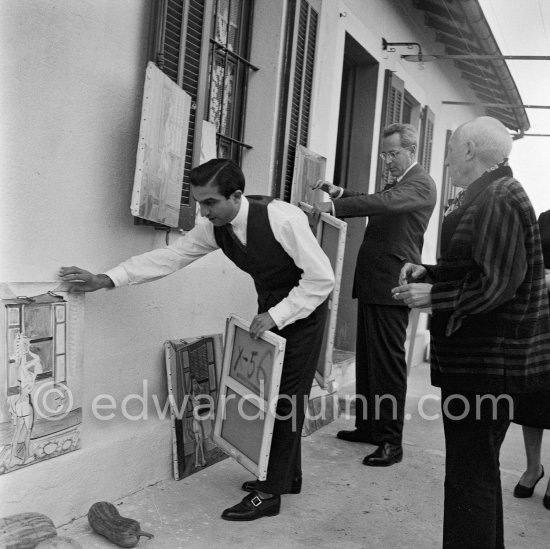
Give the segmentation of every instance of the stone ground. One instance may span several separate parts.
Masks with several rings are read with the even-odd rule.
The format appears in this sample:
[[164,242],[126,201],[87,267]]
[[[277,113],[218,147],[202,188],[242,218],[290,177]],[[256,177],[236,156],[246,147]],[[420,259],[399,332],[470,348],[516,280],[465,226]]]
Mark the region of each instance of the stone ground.
[[[344,415],[303,440],[304,483],[301,495],[283,495],[280,515],[246,523],[227,522],[218,518],[223,509],[237,503],[245,494],[239,488],[242,482],[251,478],[248,472],[230,458],[180,481],[165,480],[126,497],[116,503],[122,515],[139,520],[143,529],[156,535],[152,540],[142,537],[137,547],[147,549],[192,549],[217,548],[262,549],[324,548],[363,549],[425,549],[441,547],[444,464],[444,443],[441,419],[424,419],[419,412],[419,402],[423,402],[424,417],[435,416],[439,413],[438,391],[429,384],[429,367],[424,363],[412,368],[409,380],[403,462],[388,468],[377,469],[363,466],[360,460],[374,449],[372,445],[347,443],[334,438],[338,430],[352,427],[353,421]],[[541,549],[550,547],[550,512],[541,505],[546,484],[545,479],[537,486],[534,497],[524,500],[515,499],[511,494],[525,466],[521,428],[512,424],[504,444],[501,459],[506,545],[508,549]],[[102,549],[116,547],[92,531],[84,517],[58,529],[59,534],[77,539],[85,549]],[[543,457],[550,472],[550,434],[544,438]]]

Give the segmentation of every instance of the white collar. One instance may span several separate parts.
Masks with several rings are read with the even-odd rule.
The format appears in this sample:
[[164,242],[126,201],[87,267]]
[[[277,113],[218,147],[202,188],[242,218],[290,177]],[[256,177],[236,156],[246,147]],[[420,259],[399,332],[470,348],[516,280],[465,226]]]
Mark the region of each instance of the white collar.
[[396,179],[397,182],[400,182],[405,175],[419,162],[415,161],[409,166],[401,176]]
[[249,209],[249,203],[246,197],[243,194],[241,197],[241,201],[239,210],[236,215],[230,223],[234,228],[246,229]]

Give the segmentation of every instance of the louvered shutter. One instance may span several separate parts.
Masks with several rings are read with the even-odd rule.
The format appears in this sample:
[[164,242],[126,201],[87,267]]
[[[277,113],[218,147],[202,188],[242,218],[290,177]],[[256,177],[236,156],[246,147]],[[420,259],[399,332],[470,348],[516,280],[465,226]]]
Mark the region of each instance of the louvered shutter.
[[289,16],[287,22],[287,51],[292,57],[291,63],[286,66],[281,106],[281,118],[279,122],[278,151],[277,157],[278,161],[275,180],[275,194],[285,201],[290,200],[296,150],[298,145],[308,146],[308,139],[309,123],[318,27],[318,14],[306,0],[290,1]]
[[[439,258],[440,251],[441,229],[445,212],[449,202],[452,199],[459,193],[461,189],[452,185],[447,164],[444,162],[441,193],[439,217],[439,227],[437,243],[437,255]],[[448,145],[452,134],[452,130],[447,130],[446,134],[445,151],[445,158],[447,157],[448,151]]]
[[193,148],[196,141],[195,136],[197,94],[199,87],[199,73],[204,13],[205,0],[188,0],[187,23],[186,28],[184,58],[182,79],[180,85],[192,98],[192,106],[190,114],[188,140],[186,150],[184,174],[179,225],[181,229],[188,230],[194,226],[195,220],[195,202],[190,192],[189,172],[193,166]]
[[[187,141],[179,221],[178,227],[188,231],[195,225],[195,202],[190,192],[189,172],[193,164],[193,149],[195,141],[196,111],[196,105],[199,86],[199,73],[205,2],[204,0],[163,0],[158,3],[157,22],[154,42],[155,46],[154,61],[161,70],[188,93],[192,100]],[[136,218],[136,224],[164,227],[159,224]]]
[[[404,95],[405,90],[404,85],[404,81],[397,77],[392,71],[386,70],[385,75],[385,83],[381,122],[380,140],[379,151],[381,151],[381,147],[383,132],[384,128],[390,124],[402,122]],[[390,176],[385,167],[385,162],[379,158],[377,172],[377,183],[376,190],[381,190],[385,184],[389,182]]]
[[422,126],[419,147],[418,160],[428,173],[430,171],[432,151],[435,116],[429,107],[425,106],[422,113]]

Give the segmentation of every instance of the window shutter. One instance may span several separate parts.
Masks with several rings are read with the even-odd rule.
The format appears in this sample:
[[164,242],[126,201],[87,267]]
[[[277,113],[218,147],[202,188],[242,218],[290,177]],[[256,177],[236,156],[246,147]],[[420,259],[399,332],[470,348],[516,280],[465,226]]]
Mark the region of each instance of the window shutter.
[[[384,127],[394,123],[401,123],[403,115],[403,105],[405,92],[404,81],[399,78],[390,70],[386,70],[385,75],[385,83],[382,110],[379,151],[381,151],[381,146]],[[379,158],[378,161],[376,190],[381,190],[385,184],[389,183],[390,176],[385,167],[385,162]]]
[[287,52],[291,57],[291,63],[286,65],[283,87],[278,135],[278,161],[275,178],[275,194],[285,201],[290,200],[296,150],[299,144],[307,147],[315,58],[316,44],[318,28],[318,14],[306,0],[289,1],[287,25]]
[[[195,202],[190,191],[189,173],[193,163],[193,149],[195,141],[196,113],[196,105],[199,86],[199,72],[205,0],[160,0],[158,6],[154,44],[154,61],[161,70],[188,93],[191,97],[192,101],[189,124],[189,130],[186,147],[184,174],[180,207],[179,228],[189,231],[195,224]],[[164,226],[135,217],[135,223],[141,225]]]
[[428,173],[430,172],[432,151],[435,115],[428,106],[424,106],[422,114],[422,125],[419,146],[418,160]]
[[182,191],[179,226],[185,230],[191,229],[195,222],[195,202],[190,191],[189,172],[193,166],[193,149],[195,141],[196,110],[197,97],[199,86],[199,73],[204,13],[204,0],[188,0],[188,5],[183,68],[180,86],[191,96],[192,104],[190,115],[188,140],[186,150],[184,175]]
[[[461,189],[452,185],[450,179],[448,167],[444,161],[442,180],[441,196],[439,216],[439,227],[437,243],[437,255],[439,258],[440,252],[441,228],[445,212],[448,206],[449,201],[457,196]],[[445,158],[447,157],[449,140],[452,134],[452,130],[447,130],[446,134],[445,151]]]

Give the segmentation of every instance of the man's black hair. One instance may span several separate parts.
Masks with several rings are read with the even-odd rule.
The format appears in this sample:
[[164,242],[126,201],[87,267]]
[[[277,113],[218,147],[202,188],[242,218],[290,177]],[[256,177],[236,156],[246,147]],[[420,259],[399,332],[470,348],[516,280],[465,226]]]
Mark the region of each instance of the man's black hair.
[[245,184],[244,174],[238,165],[232,161],[227,159],[218,158],[210,160],[192,169],[189,174],[191,185],[202,187],[211,183],[218,187],[218,192],[227,198],[235,191],[240,190],[244,192]]

